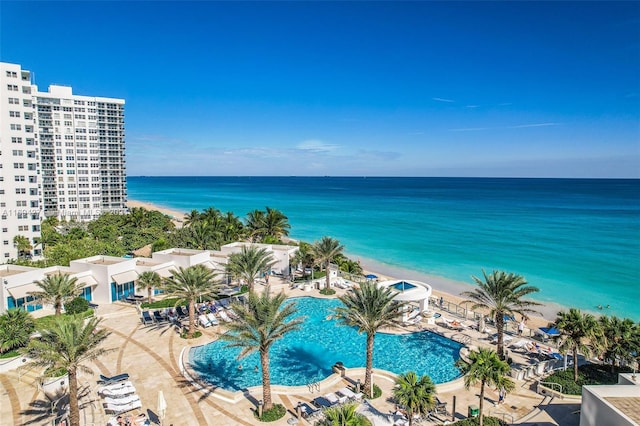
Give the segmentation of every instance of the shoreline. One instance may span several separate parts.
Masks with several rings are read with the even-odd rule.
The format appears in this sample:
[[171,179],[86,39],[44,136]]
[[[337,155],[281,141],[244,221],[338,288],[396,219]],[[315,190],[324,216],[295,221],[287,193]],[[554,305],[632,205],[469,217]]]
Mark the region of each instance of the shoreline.
[[[364,271],[390,279],[412,279],[424,282],[432,286],[433,296],[442,296],[448,301],[458,304],[464,300],[459,293],[475,288],[472,284],[454,280],[440,276],[421,273],[417,271],[385,264],[377,260],[347,252],[346,255],[351,258],[360,261]],[[546,326],[555,319],[557,312],[569,308],[560,304],[545,302],[540,306],[536,309],[540,315],[531,314],[526,324],[533,330]],[[128,200],[126,204],[128,208],[140,207],[150,210],[158,211],[171,217],[176,227],[181,227],[183,218],[186,213],[176,209],[148,202],[136,200]]]

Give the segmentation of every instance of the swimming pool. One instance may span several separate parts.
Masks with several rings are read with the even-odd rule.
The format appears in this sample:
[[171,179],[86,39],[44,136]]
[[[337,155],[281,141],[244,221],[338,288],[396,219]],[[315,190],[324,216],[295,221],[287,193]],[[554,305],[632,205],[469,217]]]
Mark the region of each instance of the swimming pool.
[[[300,330],[293,332],[274,344],[271,350],[271,382],[275,385],[300,386],[322,380],[332,374],[331,367],[338,361],[348,368],[365,367],[365,335],[357,333],[354,328],[338,325],[337,321],[328,318],[334,308],[342,304],[338,299],[319,299],[311,297],[289,299],[297,304],[299,314],[307,317]],[[443,383],[459,377],[460,373],[454,364],[459,356],[460,344],[433,333],[426,331],[401,335],[382,333],[376,335],[374,350],[374,367],[396,373],[415,371],[420,375],[428,374],[435,383]],[[238,390],[262,384],[259,354],[255,353],[240,361],[236,360],[240,349],[226,347],[227,342],[215,341],[209,344],[191,349],[189,353],[189,364],[205,381],[229,390]]]

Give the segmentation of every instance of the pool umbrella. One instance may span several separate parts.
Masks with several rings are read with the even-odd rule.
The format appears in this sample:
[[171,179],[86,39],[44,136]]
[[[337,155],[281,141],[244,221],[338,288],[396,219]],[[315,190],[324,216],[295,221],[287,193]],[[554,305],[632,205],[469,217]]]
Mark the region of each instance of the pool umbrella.
[[164,419],[167,407],[167,403],[164,397],[163,392],[161,389],[158,393],[158,399],[157,404],[158,416],[161,421]]
[[379,277],[373,274],[367,274],[365,277],[365,278],[370,279],[376,279]]

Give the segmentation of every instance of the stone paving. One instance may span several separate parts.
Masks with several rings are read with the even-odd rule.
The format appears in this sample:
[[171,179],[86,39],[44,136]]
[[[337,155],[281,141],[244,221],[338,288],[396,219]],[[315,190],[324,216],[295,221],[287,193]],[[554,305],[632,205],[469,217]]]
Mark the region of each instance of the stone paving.
[[[88,425],[105,425],[111,416],[105,414],[96,391],[98,374],[109,376],[125,372],[129,374],[144,407],[131,414],[146,413],[155,424],[172,425],[257,425],[252,411],[261,395],[260,391],[252,392],[236,403],[227,402],[199,389],[181,375],[179,358],[184,348],[208,343],[224,330],[223,326],[205,328],[200,339],[182,340],[172,327],[164,325],[142,326],[136,306],[119,303],[99,307],[97,315],[102,318],[102,325],[112,332],[104,347],[117,349],[100,359],[93,367],[94,375],[81,375],[79,379],[82,397],[81,423]],[[38,372],[15,370],[0,374],[0,425],[50,425],[55,416],[51,412],[51,405],[38,386]],[[549,403],[533,390],[533,382],[518,380],[515,392],[508,394],[505,404],[495,405],[497,392],[489,388],[486,393],[485,413],[499,416],[510,422],[545,412],[537,406]],[[309,402],[319,395],[334,391],[359,379],[364,380],[362,369],[347,370],[347,377],[340,380],[336,374],[332,385],[311,393],[307,388],[295,394],[274,393],[274,402],[282,403],[289,411],[288,415],[271,425],[284,426],[293,417],[298,401]],[[452,409],[454,394],[456,399],[455,418],[465,418],[469,405],[478,405],[479,386],[466,390],[459,384],[438,386],[438,397]],[[393,386],[391,375],[375,374],[374,381],[383,389],[383,396],[370,403],[382,413],[392,413],[396,406],[387,400]],[[288,290],[288,284],[272,281],[272,291],[285,291],[292,296],[314,295],[319,296],[317,291]],[[165,417],[161,423],[156,414],[157,396],[161,389],[169,405]],[[491,346],[480,333],[468,330],[464,332],[472,339],[471,344],[477,346]],[[446,329],[438,325],[428,325],[434,331],[449,337],[460,332]],[[551,417],[540,424],[558,424]],[[451,412],[443,419],[452,420]],[[298,424],[309,424],[305,419]],[[408,330],[416,330],[415,326]]]

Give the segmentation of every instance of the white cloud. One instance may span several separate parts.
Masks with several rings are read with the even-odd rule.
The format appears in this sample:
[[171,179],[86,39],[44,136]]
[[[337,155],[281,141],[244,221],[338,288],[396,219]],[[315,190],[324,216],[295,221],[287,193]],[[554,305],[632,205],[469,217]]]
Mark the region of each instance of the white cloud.
[[436,97],[432,97],[432,100],[440,102],[453,103],[456,101],[444,98]]
[[524,128],[535,127],[539,127],[556,126],[561,124],[559,123],[550,122],[548,123],[544,123],[528,124],[512,126],[511,126],[505,128],[511,129]]
[[307,140],[299,143],[296,147],[299,151],[300,150],[316,153],[323,153],[335,151],[338,147],[337,145],[324,142],[320,140]]

